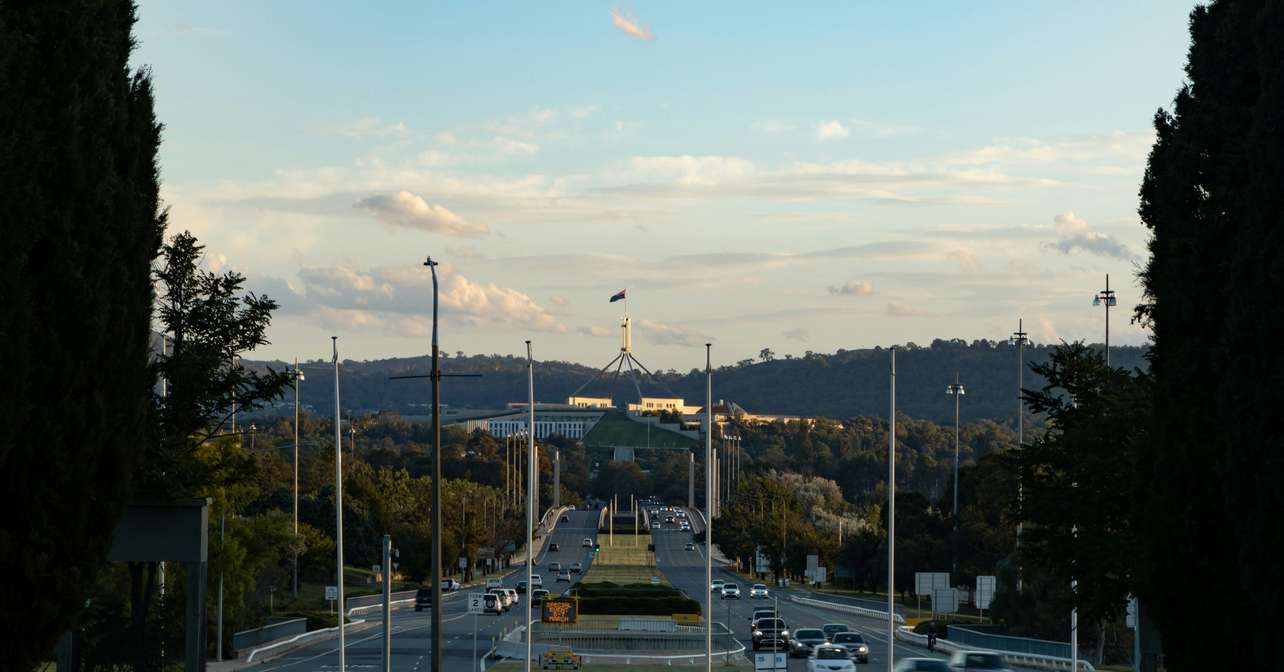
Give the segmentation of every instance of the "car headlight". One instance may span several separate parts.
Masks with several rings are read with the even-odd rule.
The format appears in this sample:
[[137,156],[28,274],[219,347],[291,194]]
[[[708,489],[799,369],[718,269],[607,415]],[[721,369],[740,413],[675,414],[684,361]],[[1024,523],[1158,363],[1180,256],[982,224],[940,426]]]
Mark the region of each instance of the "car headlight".
[[860,645],[859,649],[858,649],[860,653],[865,654],[867,654],[869,650],[867,646],[865,645]]
[[761,637],[763,633],[762,632],[758,630],[754,630],[752,634],[756,637]]
[[781,630],[780,633],[781,636],[786,637],[790,634],[787,630]]

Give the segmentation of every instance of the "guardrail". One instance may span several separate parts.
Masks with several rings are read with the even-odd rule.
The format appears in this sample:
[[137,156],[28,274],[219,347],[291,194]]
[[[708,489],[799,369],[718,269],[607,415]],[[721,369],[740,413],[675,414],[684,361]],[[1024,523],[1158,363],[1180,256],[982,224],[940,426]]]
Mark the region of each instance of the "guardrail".
[[288,618],[261,627],[233,633],[232,644],[233,651],[239,651],[257,645],[283,638],[305,633],[307,625],[307,618]]
[[[790,599],[796,603],[848,613],[873,618],[887,619],[888,613],[884,611],[846,604],[830,602],[802,597],[795,595],[790,595]],[[892,620],[901,624],[905,623],[903,616],[895,613]]]
[[[1069,672],[1073,670],[1072,660],[1061,657],[1009,651],[966,644],[938,638],[935,645],[939,650],[951,652],[958,650],[985,650],[1001,655],[1007,664],[1019,667],[1044,670],[1063,670]],[[912,628],[900,627],[895,633],[897,639],[926,647],[928,637],[913,632]],[[1095,672],[1095,667],[1086,661],[1080,660],[1078,672]]]
[[[292,647],[316,639],[322,639],[324,635],[337,634],[339,626],[329,628],[319,629],[301,634],[253,650],[246,659],[246,663],[253,663],[256,657],[271,650],[286,647]],[[346,628],[350,629],[365,622],[364,620],[354,620],[346,623]]]
[[1070,659],[1070,643],[1048,640],[1008,636],[984,632],[957,625],[949,625],[947,629],[947,638],[951,641],[966,645],[989,649]]

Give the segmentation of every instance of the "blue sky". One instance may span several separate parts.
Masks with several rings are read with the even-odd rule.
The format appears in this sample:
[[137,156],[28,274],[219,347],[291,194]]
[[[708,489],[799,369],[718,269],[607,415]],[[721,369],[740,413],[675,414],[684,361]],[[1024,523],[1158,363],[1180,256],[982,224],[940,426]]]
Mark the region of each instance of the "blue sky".
[[[1134,277],[1147,237],[1136,216],[1137,190],[1152,137],[1150,120],[1182,84],[1188,5],[1170,2],[1066,3],[670,3],[192,2],[142,1],[135,63],[153,68],[165,131],[161,171],[173,229],[189,229],[206,243],[210,268],[234,268],[283,304],[261,357],[325,357],[330,334],[340,335],[344,356],[363,359],[424,353],[431,291],[421,260],[429,254],[442,260],[443,345],[450,351],[518,354],[529,337],[539,357],[597,363],[615,351],[621,305],[606,303],[612,292],[628,288],[638,357],[655,366],[684,370],[701,364],[706,340],[723,363],[753,356],[764,346],[783,354],[952,338],[1005,338],[1021,317],[1037,342],[1101,338],[1102,315],[1089,304],[1108,272],[1124,307],[1139,299]],[[1112,318],[1112,342],[1141,343],[1147,334],[1127,322],[1125,309]]]

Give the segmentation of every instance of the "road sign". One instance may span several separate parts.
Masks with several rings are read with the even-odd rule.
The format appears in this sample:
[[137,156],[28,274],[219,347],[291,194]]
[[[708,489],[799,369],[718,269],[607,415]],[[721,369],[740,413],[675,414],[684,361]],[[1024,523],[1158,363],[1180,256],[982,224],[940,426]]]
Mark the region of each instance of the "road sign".
[[759,652],[754,654],[755,660],[754,672],[773,671],[783,671],[788,669],[788,659],[786,653],[763,653]]
[[1129,628],[1137,628],[1137,598],[1134,596],[1129,596],[1126,606],[1126,626]]
[[915,572],[915,595],[922,597],[931,597],[937,589],[950,588],[950,580],[948,572],[939,573],[937,572]]
[[377,565],[372,565],[371,568],[372,573],[376,574],[380,574],[381,572],[381,565],[375,564]]
[[325,599],[331,601],[338,600],[338,589],[337,585],[328,585],[325,589]]
[[462,570],[467,569],[468,561],[466,557],[460,557],[458,561],[458,567]]
[[976,576],[976,591],[974,602],[978,609],[989,609],[996,589],[996,577],[991,575]]
[[485,593],[477,592],[473,592],[469,594],[468,612],[472,614],[480,614],[484,613],[484,597]]
[[958,606],[958,591],[953,588],[941,588],[934,591],[932,595],[932,601],[933,611],[938,614],[945,614],[957,612]]
[[546,623],[575,624],[578,619],[578,598],[553,598],[545,597],[541,603],[542,609],[541,620]]
[[756,548],[755,567],[755,573],[766,573],[770,571],[770,564],[766,555],[762,552],[761,547]]

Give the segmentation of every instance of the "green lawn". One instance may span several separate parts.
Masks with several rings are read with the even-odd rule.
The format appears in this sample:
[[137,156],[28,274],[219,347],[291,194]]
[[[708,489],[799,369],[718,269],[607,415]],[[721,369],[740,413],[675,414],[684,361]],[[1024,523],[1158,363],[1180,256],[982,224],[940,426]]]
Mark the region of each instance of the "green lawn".
[[631,420],[622,411],[607,411],[582,441],[587,448],[623,446],[641,448],[694,448],[699,444],[696,440],[671,431]]

